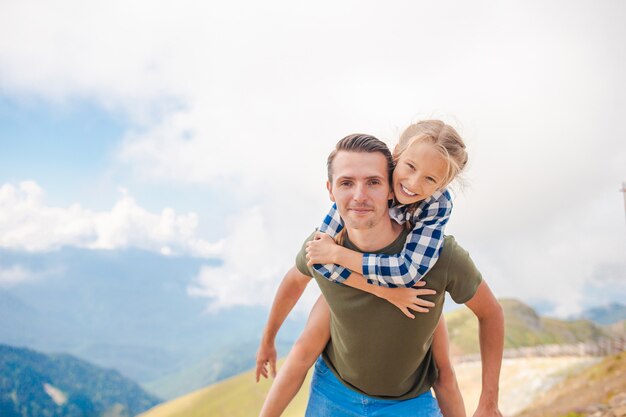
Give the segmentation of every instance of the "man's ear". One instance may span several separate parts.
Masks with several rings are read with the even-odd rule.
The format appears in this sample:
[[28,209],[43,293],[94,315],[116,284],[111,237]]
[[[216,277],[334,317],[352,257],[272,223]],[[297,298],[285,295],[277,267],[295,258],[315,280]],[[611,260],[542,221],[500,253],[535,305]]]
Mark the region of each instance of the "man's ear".
[[331,182],[327,180],[326,187],[329,193],[329,197],[332,202],[335,202],[335,199],[332,190],[332,186]]

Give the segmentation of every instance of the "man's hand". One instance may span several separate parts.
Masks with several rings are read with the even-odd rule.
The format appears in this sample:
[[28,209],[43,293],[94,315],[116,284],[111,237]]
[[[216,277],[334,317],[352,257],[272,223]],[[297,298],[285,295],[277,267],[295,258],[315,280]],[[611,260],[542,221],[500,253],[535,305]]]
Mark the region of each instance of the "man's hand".
[[272,342],[264,342],[262,341],[257,352],[256,363],[256,381],[258,384],[261,374],[266,380],[268,377],[268,371],[270,371],[273,378],[276,376],[276,361],[277,355],[274,343]]
[[499,385],[499,378],[503,354],[504,336],[504,317],[502,308],[484,280],[479,286],[474,296],[466,304],[478,318],[479,326],[479,335],[482,369],[482,389],[478,407],[473,417],[502,417],[498,407]]
[[502,415],[496,404],[486,405],[479,403],[477,409],[473,415],[473,417],[502,417]]

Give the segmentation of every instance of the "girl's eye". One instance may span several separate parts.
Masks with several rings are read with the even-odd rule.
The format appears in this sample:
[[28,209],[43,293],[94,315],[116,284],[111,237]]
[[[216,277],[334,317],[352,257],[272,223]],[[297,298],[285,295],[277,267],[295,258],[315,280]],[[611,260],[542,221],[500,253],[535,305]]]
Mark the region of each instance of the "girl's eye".
[[427,180],[431,183],[435,183],[437,182],[433,179],[435,178],[430,177],[427,177]]
[[415,167],[410,163],[406,163],[406,164],[411,170],[415,170]]

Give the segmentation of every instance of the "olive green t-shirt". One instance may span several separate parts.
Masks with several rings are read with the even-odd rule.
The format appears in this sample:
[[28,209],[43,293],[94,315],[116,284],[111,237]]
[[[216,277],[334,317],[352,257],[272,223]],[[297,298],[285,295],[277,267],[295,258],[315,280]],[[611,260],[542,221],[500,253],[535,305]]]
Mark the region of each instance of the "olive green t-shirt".
[[[330,340],[321,355],[333,373],[348,387],[365,395],[379,398],[400,400],[413,398],[429,390],[437,378],[437,371],[431,351],[432,336],[441,315],[446,291],[456,303],[464,303],[472,298],[482,280],[481,275],[465,250],[456,243],[454,237],[447,236],[438,260],[424,278],[427,288],[434,289],[438,294],[421,297],[435,303],[428,313],[415,313],[416,319],[409,319],[396,307],[387,301],[366,292],[341,284],[331,282],[306,265],[305,244],[297,255],[296,265],[299,271],[315,278],[330,308]],[[374,253],[395,254],[401,252],[409,230],[404,230],[393,243]],[[363,252],[347,239],[344,246],[355,251]]]

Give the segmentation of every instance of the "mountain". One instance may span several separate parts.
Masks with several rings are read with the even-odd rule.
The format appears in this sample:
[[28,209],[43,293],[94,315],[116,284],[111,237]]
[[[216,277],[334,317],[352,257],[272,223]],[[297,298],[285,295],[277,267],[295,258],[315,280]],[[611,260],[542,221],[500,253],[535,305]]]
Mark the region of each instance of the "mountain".
[[[173,400],[159,405],[145,412],[139,417],[241,417],[258,415],[270,386],[270,381],[264,380],[257,384],[254,378],[254,371],[249,371]],[[575,374],[599,362],[597,358],[567,356],[569,357],[545,357],[508,359],[503,363],[500,381],[500,409],[505,416],[512,416],[531,405],[536,398],[571,374]],[[465,401],[467,416],[473,415],[479,402],[481,387],[481,368],[478,362],[466,362],[454,365],[458,382]],[[282,416],[293,417],[304,415],[310,387],[310,379],[308,376],[298,394]],[[282,361],[279,361],[279,373]],[[549,417],[560,416],[556,414]]]
[[587,319],[601,325],[610,325],[621,321],[626,320],[626,306],[618,303],[611,303],[610,305],[597,307],[587,310],[581,315],[581,318]]
[[[267,307],[236,307],[207,313],[208,299],[189,297],[187,290],[202,266],[219,265],[220,261],[185,257],[164,256],[150,252],[138,250],[112,251],[66,248],[47,253],[29,253],[0,250],[1,266],[23,265],[40,276],[24,283],[0,289],[0,343],[31,348],[47,353],[63,351],[104,367],[116,369],[126,376],[143,384],[158,380],[191,367],[215,354],[233,365],[221,367],[217,373],[221,379],[237,373],[248,367],[235,366],[236,358],[228,358],[226,352],[233,351],[241,344],[258,343],[267,314]],[[282,334],[291,344],[305,323],[303,318],[291,321]]]
[[[194,362],[185,368],[144,385],[146,389],[163,399],[172,399],[198,389],[254,367],[256,350],[258,346],[258,340],[243,342],[232,348],[219,350],[199,361]],[[605,334],[601,328],[587,321],[566,321],[540,317],[533,309],[518,301],[505,299],[500,301],[504,309],[506,328],[506,342],[505,347],[509,348],[541,344],[570,343],[581,341],[588,341]],[[451,351],[456,355],[478,352],[478,325],[474,314],[465,307],[445,314],[451,341]],[[290,339],[282,338],[277,341],[277,346],[283,355],[288,351],[292,343]]]
[[134,382],[122,376],[119,372],[100,368],[67,354],[45,355],[28,349],[12,347],[7,345],[0,345],[0,414],[4,417],[98,417],[131,417],[159,403],[157,398],[146,393]]
[[[607,335],[603,329],[588,320],[562,320],[540,316],[529,306],[515,299],[501,299],[499,301],[504,311],[505,321],[505,349],[546,344],[567,344],[594,340]],[[478,334],[478,323],[473,313],[466,306],[445,315],[448,328],[452,352],[457,355],[462,354],[475,353],[479,351]]]
[[[145,389],[161,398],[169,400],[202,388],[246,371],[255,366],[256,359],[255,354],[258,347],[258,340],[251,340],[232,347],[225,348],[211,354],[204,359],[194,363],[190,366],[156,380],[143,385]],[[276,342],[277,351],[286,356],[294,341],[281,339]]]
[[[217,416],[240,417],[258,414],[270,386],[270,381],[264,380],[257,384],[254,379],[254,371],[250,370],[159,405],[145,412],[139,417],[186,417]],[[553,358],[547,357],[507,359],[503,364],[501,376],[501,405],[505,414],[514,413],[532,403],[533,399],[571,374],[575,374],[597,363],[598,359],[585,357],[579,358],[569,356],[565,358]],[[582,320],[570,321],[541,317],[532,308],[517,300],[505,299],[500,300],[505,316],[506,347],[530,346],[548,343],[568,343],[591,340],[604,334],[600,328],[591,322]],[[457,354],[471,353],[477,348],[477,324],[474,315],[466,307],[446,314],[446,319],[454,348]],[[474,412],[480,393],[480,365],[474,361],[455,365],[457,377],[468,407],[468,416]],[[303,387],[283,415],[287,417],[303,416],[306,405],[310,376],[310,372]],[[621,377],[622,385],[626,380],[623,375],[623,353],[618,366],[612,362],[604,368],[608,372]],[[613,385],[608,385],[613,393],[625,391],[621,386],[613,390]],[[603,383],[603,377],[597,377],[596,382]],[[523,417],[548,417],[532,415]],[[202,368],[199,363],[196,372]],[[470,343],[464,343],[467,337]]]

